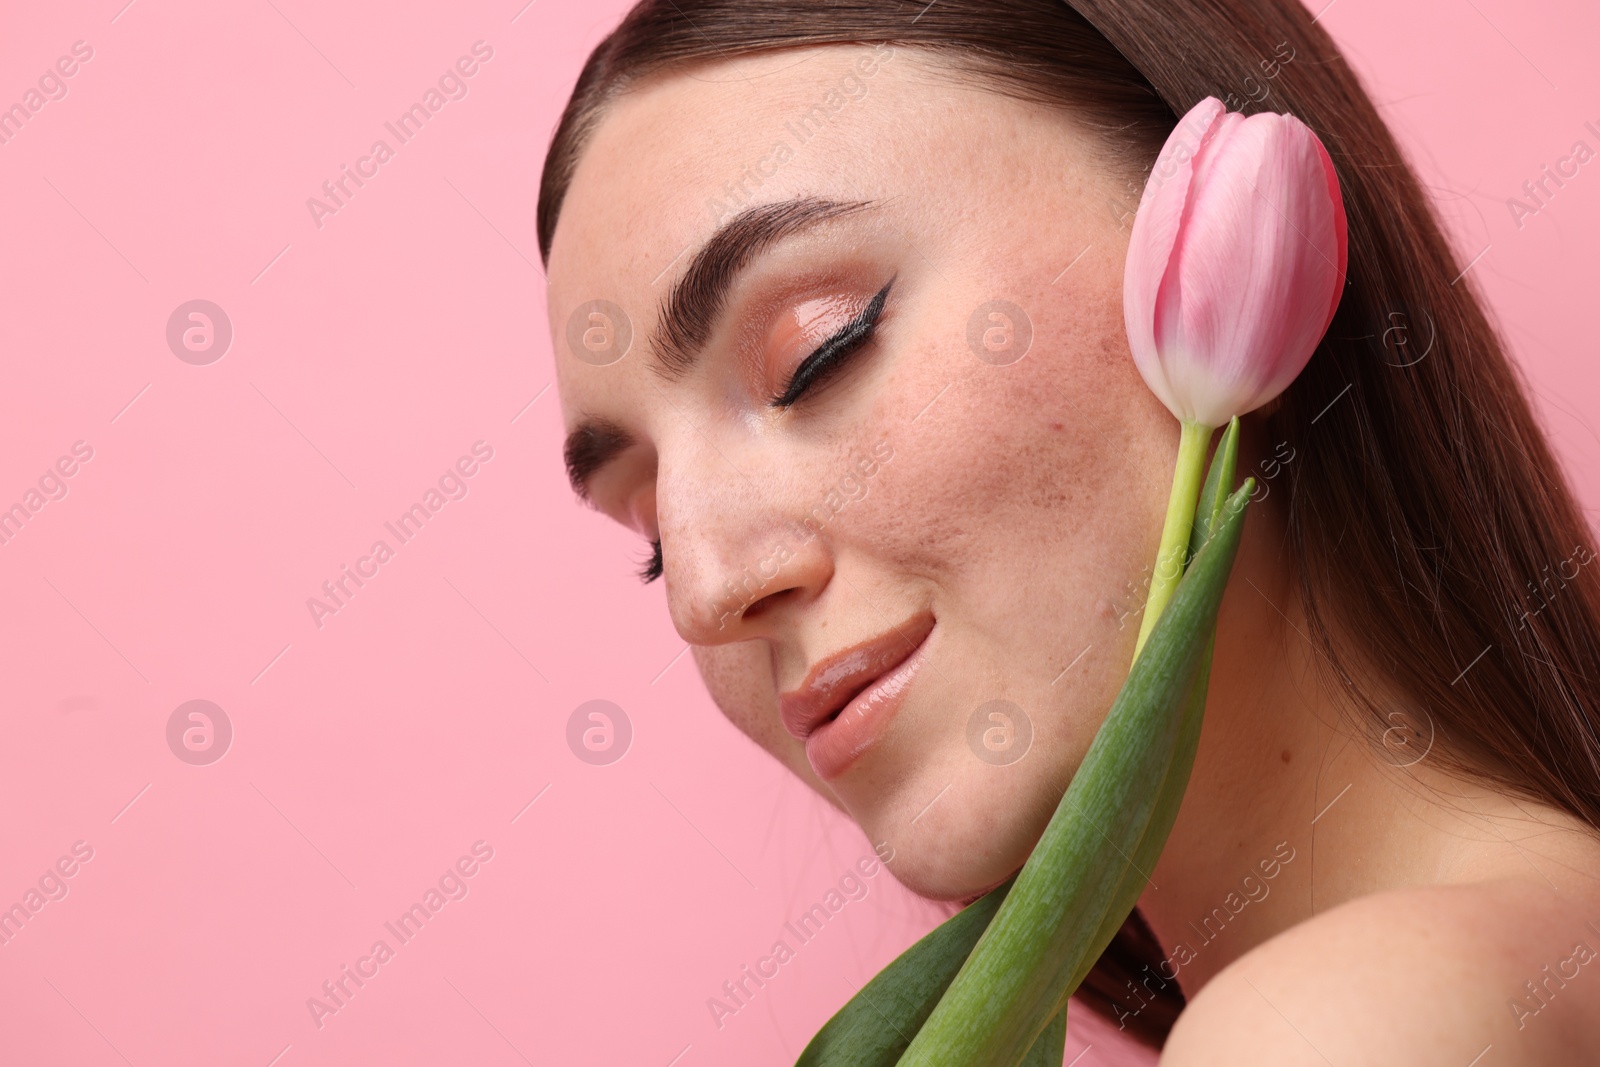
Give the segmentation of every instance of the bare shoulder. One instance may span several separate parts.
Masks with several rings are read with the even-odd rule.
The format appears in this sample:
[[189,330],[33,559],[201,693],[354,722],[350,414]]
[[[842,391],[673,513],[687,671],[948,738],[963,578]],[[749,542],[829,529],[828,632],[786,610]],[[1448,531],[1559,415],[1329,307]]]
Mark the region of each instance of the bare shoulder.
[[1563,893],[1537,879],[1508,878],[1462,885],[1415,887],[1372,894],[1335,907],[1270,939],[1223,970],[1196,995],[1179,1020],[1160,1059],[1163,1067],[1360,1064],[1438,1064],[1458,1067],[1600,1063],[1600,895]]

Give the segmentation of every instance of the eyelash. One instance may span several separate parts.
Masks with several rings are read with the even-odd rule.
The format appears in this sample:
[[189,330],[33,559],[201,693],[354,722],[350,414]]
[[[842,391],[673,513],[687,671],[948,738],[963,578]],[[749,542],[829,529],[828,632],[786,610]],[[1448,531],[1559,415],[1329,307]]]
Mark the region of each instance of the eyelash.
[[640,566],[637,572],[639,578],[642,583],[649,584],[662,576],[663,572],[662,546],[659,538],[649,541],[652,551],[650,558]]
[[859,315],[826,341],[797,367],[783,391],[770,403],[773,407],[786,408],[795,404],[809,388],[844,365],[852,354],[870,340],[881,317],[887,297],[894,282],[892,277]]
[[[851,355],[872,338],[895,279],[891,279],[859,315],[821,345],[793,373],[781,394],[770,403],[775,407],[785,408],[795,404],[809,388],[843,366]],[[648,542],[652,554],[638,569],[637,574],[642,583],[649,584],[662,576],[664,568],[660,539],[653,539]]]

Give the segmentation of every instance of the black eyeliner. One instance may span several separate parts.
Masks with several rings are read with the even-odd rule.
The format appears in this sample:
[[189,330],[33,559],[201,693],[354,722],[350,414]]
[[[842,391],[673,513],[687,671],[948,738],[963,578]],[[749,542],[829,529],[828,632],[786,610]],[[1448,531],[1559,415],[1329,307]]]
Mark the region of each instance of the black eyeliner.
[[772,406],[781,408],[790,406],[819,378],[839,365],[848,354],[868,337],[876,326],[895,280],[891,280],[877,293],[862,312],[835,334],[829,338],[796,369],[780,396],[772,401]]

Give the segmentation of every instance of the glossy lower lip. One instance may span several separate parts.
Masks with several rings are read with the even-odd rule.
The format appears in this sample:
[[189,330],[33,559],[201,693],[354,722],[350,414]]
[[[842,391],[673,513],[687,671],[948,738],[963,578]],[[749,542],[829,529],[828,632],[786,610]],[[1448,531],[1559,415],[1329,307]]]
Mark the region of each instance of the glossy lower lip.
[[906,692],[918,672],[927,640],[926,635],[907,657],[850,700],[835,718],[817,725],[804,740],[807,759],[820,778],[828,782],[838,777],[881,738],[904,701]]

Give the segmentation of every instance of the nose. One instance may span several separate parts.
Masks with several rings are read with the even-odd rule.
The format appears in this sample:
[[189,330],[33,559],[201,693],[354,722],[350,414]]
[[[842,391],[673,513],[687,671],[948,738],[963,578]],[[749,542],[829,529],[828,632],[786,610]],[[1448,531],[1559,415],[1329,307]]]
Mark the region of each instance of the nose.
[[673,466],[669,456],[662,455],[656,481],[656,514],[671,618],[680,636],[691,645],[716,645],[772,635],[795,610],[815,600],[833,575],[832,555],[824,537],[804,522],[804,507],[789,487],[793,480],[743,462],[737,469],[727,458],[710,452]]

